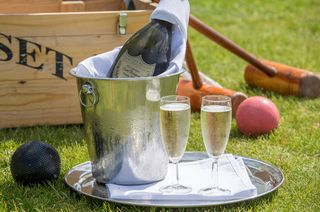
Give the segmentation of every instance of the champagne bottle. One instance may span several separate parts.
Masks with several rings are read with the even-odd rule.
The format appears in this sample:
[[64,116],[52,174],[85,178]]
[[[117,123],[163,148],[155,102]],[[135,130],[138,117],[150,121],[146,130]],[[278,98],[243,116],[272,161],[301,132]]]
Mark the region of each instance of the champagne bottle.
[[156,76],[164,72],[168,68],[170,60],[171,46],[172,28],[172,24],[163,20],[153,19],[152,21],[133,35],[124,45],[120,51],[111,68],[107,77],[118,78],[147,77],[152,76]]

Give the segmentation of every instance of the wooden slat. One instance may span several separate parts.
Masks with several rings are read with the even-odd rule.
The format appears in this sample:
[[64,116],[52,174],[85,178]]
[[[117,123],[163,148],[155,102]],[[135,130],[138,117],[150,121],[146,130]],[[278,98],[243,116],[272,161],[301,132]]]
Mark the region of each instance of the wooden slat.
[[62,1],[63,0],[37,0],[39,1],[31,0],[0,0],[0,13],[35,13],[42,12],[40,13],[53,12],[59,12],[60,10],[60,5]]
[[85,11],[85,3],[82,1],[63,1],[62,3],[61,1],[61,6],[60,11],[63,12],[80,12]]
[[9,82],[3,81],[0,84],[0,128],[22,126],[30,126],[40,124],[57,124],[82,123],[78,97],[74,78],[67,81],[63,80],[32,80],[28,81],[24,84],[13,84],[10,80]]
[[[70,11],[69,5],[74,4],[74,1],[50,0],[0,0],[0,13],[5,13],[9,14],[18,13],[48,13],[64,11],[67,12],[79,11],[82,6],[78,4],[78,9],[74,10],[74,6]],[[122,0],[83,0],[86,6],[84,11],[112,11],[121,10],[125,9],[124,4]],[[60,9],[62,4],[62,10]]]
[[[26,36],[30,37],[51,36],[59,36],[94,35],[103,35],[110,34],[115,35],[117,31],[116,25],[118,20],[118,12],[88,12],[84,13],[62,13],[42,14],[18,15],[0,15],[0,32],[11,35],[24,37]],[[150,11],[128,11],[128,34],[135,32],[137,28],[140,28],[148,22],[150,15]]]
[[155,6],[156,8],[157,3],[155,3],[150,0],[133,0],[134,4],[136,9],[141,10],[154,10]]
[[84,0],[84,1],[86,5],[86,11],[108,11],[121,10],[125,9],[124,7],[123,0]]
[[[11,45],[2,37],[0,35],[0,42],[10,47],[13,53],[13,57],[11,61],[0,61],[0,81],[16,81],[32,79],[56,79],[57,77],[51,74],[55,74],[55,56],[54,52],[49,52],[47,56],[45,52],[46,47],[52,48],[72,57],[73,61],[73,65],[71,65],[68,59],[64,57],[64,76],[68,78],[72,77],[67,73],[72,67],[77,65],[81,61],[86,58],[97,54],[112,50],[114,47],[122,45],[132,34],[127,34],[126,36],[108,35],[94,36],[90,35],[86,36],[75,36],[43,37],[20,37],[26,40],[41,44],[41,52],[30,43],[28,50],[30,52],[34,49],[36,49],[36,59],[35,63],[29,55],[28,60],[28,64],[35,66],[43,65],[43,70],[36,70],[32,68],[16,64],[19,59],[19,44],[14,38]],[[0,58],[5,57],[0,54]]]

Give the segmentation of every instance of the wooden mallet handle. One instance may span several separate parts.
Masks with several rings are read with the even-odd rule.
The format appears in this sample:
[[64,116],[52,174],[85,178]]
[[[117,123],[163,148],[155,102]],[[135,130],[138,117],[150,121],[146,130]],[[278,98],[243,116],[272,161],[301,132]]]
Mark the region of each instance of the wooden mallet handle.
[[202,81],[200,77],[198,69],[193,55],[190,42],[188,37],[187,41],[186,56],[186,60],[188,68],[192,78],[193,86],[196,89],[200,89],[202,85]]
[[[232,41],[213,29],[191,14],[189,17],[189,26],[190,26],[199,32],[215,42],[219,45],[233,53],[246,61],[257,68],[265,73],[270,77],[275,76],[276,72],[276,69],[272,67],[267,66],[262,63],[255,57],[236,44]],[[160,3],[160,0],[152,0],[152,2]]]
[[267,66],[262,63],[255,57],[233,42],[201,21],[195,17],[191,15],[190,14],[189,22],[189,26],[190,26],[199,32],[212,40],[219,45],[233,53],[246,61],[265,73],[269,76],[275,76],[275,75],[277,71],[272,67]]

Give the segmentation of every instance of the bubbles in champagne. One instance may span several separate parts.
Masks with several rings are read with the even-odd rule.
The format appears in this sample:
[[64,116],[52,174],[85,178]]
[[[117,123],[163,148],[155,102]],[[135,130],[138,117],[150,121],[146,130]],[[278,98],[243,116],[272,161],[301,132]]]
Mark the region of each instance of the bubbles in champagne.
[[190,105],[183,103],[171,103],[160,106],[160,126],[162,138],[165,147],[169,157],[169,160],[174,163],[178,162],[181,158],[185,150],[189,134],[190,118]]
[[201,108],[201,126],[203,139],[207,150],[208,154],[214,156],[218,156],[224,153],[229,137],[231,125],[232,116],[231,107],[227,106],[215,105],[206,105]]

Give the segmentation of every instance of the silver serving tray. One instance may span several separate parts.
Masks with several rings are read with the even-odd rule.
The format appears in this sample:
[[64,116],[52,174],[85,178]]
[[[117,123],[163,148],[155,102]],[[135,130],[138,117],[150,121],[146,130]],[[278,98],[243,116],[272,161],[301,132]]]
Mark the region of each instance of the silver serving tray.
[[[65,183],[77,192],[84,195],[94,198],[111,202],[131,205],[142,206],[167,207],[198,207],[222,205],[240,202],[255,199],[268,194],[278,189],[284,183],[284,175],[278,168],[270,164],[254,159],[243,157],[242,158],[247,168],[248,173],[252,182],[257,187],[257,195],[252,197],[238,199],[234,200],[218,201],[197,201],[157,200],[124,200],[109,198],[108,195],[108,191],[106,186],[102,184],[98,184],[93,177],[91,171],[91,162],[86,162],[78,165],[69,170],[65,175]],[[207,154],[202,152],[186,152],[182,160],[185,162],[208,158]]]

